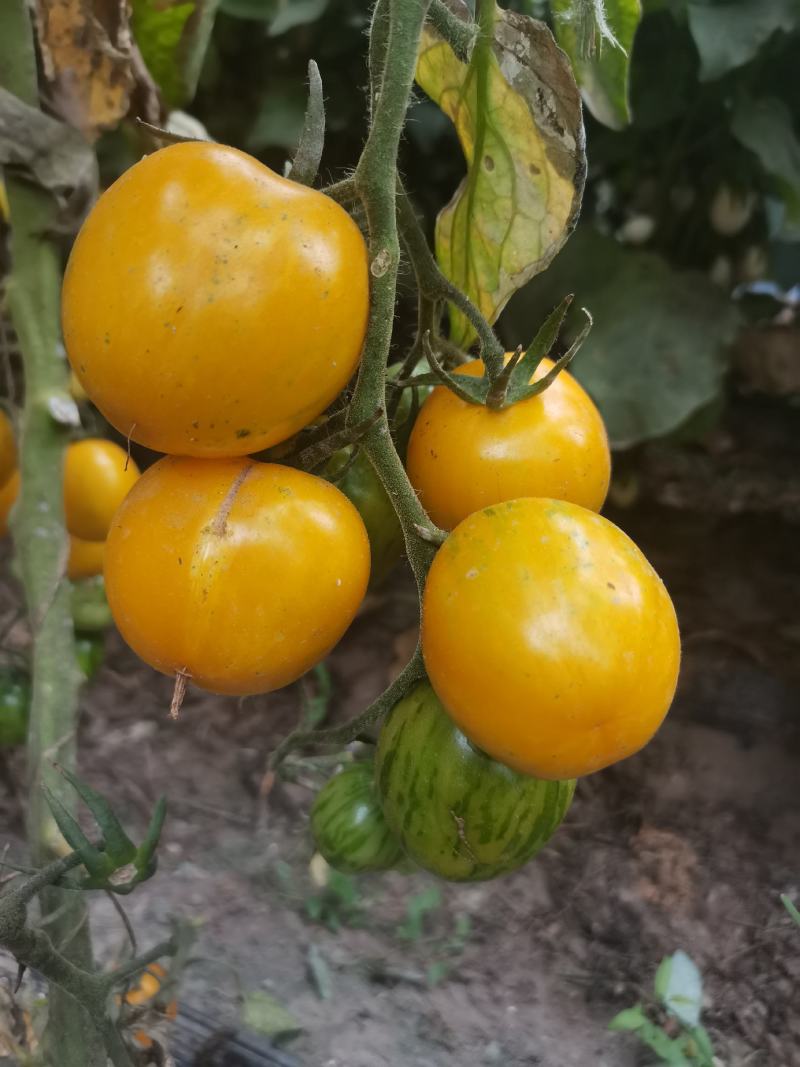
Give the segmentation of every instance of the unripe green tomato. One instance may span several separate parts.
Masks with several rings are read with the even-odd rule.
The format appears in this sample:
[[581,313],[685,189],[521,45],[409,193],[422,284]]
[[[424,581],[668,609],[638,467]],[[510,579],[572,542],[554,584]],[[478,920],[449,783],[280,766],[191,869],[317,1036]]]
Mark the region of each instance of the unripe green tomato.
[[[371,558],[370,588],[376,588],[385,580],[404,554],[405,544],[401,526],[386,490],[365,454],[361,451],[351,463],[353,445],[338,450],[328,462],[323,475],[335,483],[357,508],[365,525],[370,542]],[[391,421],[396,428],[394,436],[401,459],[405,460],[405,453],[414,420],[411,418],[413,389],[405,389]],[[401,367],[396,363],[386,372],[389,378],[397,377]],[[430,387],[419,387],[418,397],[420,404],[430,392]],[[423,374],[428,368],[420,362],[414,369],[413,374]]]
[[318,850],[329,864],[338,871],[351,874],[392,868],[404,858],[398,841],[387,825],[375,792],[372,761],[361,761],[349,765],[330,779],[316,797],[311,814],[311,828]]
[[24,744],[26,740],[31,694],[30,678],[26,672],[18,668],[5,666],[0,669],[0,746],[10,746]]
[[421,682],[393,709],[382,728],[375,759],[375,783],[387,824],[393,830],[408,856],[422,867],[451,882],[487,880],[519,868],[541,850],[562,821],[573,797],[575,781],[546,781],[518,773],[488,757],[472,745],[449,718],[428,682]]
[[113,618],[106,598],[104,578],[101,574],[90,578],[82,579],[73,582],[71,604],[74,627],[77,632],[90,633],[101,632],[111,625]]
[[87,681],[92,678],[103,663],[105,651],[105,643],[102,634],[89,632],[75,634],[75,644],[76,658],[80,669]]
[[[361,516],[369,538],[371,558],[370,588],[375,588],[383,582],[403,555],[405,544],[401,526],[388,495],[384,487],[366,455],[360,451],[351,463],[352,445],[335,453],[327,463],[324,473],[350,500]],[[343,470],[344,474],[336,478]]]

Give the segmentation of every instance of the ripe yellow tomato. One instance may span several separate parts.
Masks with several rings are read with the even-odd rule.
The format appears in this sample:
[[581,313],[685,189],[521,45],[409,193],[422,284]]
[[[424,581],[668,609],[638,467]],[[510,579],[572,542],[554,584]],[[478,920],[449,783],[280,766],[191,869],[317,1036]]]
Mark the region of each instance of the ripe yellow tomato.
[[4,536],[8,533],[9,525],[9,521],[11,510],[18,496],[21,482],[19,471],[15,469],[7,481],[0,486],[0,536]]
[[69,543],[69,553],[67,567],[67,577],[73,581],[103,574],[104,564],[105,542],[83,540],[74,536],[70,536]]
[[[125,995],[125,1002],[132,1007],[142,1008],[150,1004],[160,993],[163,981],[167,975],[165,968],[157,963],[152,963],[142,972],[136,985],[129,989]],[[152,1047],[153,1043],[152,1039],[146,1030],[142,1028],[135,1028],[132,1034],[134,1041],[145,1050]],[[173,999],[163,1006],[162,1013],[167,1019],[172,1020],[176,1019],[178,1008],[177,1000]],[[118,994],[116,998],[120,1003],[120,998]]]
[[224,145],[195,142],[168,146],[134,165],[102,195],[78,234],[65,275],[62,302],[63,333],[71,364],[92,401],[120,432],[155,450],[184,455],[227,456],[253,453],[290,437],[326,408],[346,384],[356,368],[365,335],[369,301],[367,250],[359,228],[341,207],[324,194],[281,177],[248,155]]
[[14,472],[17,464],[17,453],[13,426],[7,414],[0,408],[0,487],[4,487]]
[[422,647],[430,682],[449,714],[471,741],[495,759],[520,772],[556,781],[588,774],[635,753],[653,736],[668,710],[676,686],[680,657],[680,640],[674,608],[662,582],[635,544],[607,519],[571,503],[545,499],[519,499],[474,513],[457,527],[436,554],[423,596]]
[[[498,411],[462,400],[446,387],[437,387],[421,407],[409,441],[407,463],[409,477],[434,523],[450,530],[470,514],[490,505],[522,497],[543,497],[564,499],[598,512],[605,501],[610,479],[610,451],[603,421],[591,398],[568,372],[563,371],[543,393]],[[459,368],[458,373],[478,377],[483,374],[483,363],[474,361]],[[538,380],[554,365],[550,360],[542,360],[532,380]]]
[[185,671],[195,684],[215,692],[237,694],[267,692],[290,683],[325,656],[347,629],[364,595],[369,577],[369,545],[363,522],[351,502],[333,485],[300,470],[243,459],[202,460],[169,456],[155,464],[140,479],[115,516],[106,545],[105,576],[108,601],[121,634],[142,659],[167,675]]
[[64,504],[66,525],[72,535],[85,541],[100,542],[106,538],[114,514],[141,474],[137,465],[118,444],[101,438],[88,438],[70,444],[66,450],[64,470]]

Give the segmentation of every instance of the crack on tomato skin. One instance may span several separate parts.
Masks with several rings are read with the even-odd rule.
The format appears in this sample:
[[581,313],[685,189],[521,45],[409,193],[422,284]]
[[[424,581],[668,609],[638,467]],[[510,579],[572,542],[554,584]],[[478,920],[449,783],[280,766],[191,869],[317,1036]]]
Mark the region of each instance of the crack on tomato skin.
[[255,464],[251,462],[237,474],[208,529],[209,535],[222,538],[227,535],[227,521],[240,488],[249,475],[255,468]]
[[466,836],[464,819],[456,814],[454,810],[450,808],[450,813],[456,825],[458,838],[463,845],[471,861],[477,866],[479,862],[477,857],[472,849]]

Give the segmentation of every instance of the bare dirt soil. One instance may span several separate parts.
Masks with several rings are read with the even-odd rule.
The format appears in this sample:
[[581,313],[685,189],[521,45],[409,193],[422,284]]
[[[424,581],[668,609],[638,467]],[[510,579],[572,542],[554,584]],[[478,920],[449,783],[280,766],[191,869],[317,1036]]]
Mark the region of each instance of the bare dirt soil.
[[[800,537],[792,520],[757,509],[731,509],[700,500],[655,502],[644,474],[637,506],[610,514],[639,542],[665,579],[675,599],[684,635],[685,659],[679,695],[666,725],[645,752],[581,783],[566,823],[540,858],[521,871],[494,883],[446,886],[423,874],[364,877],[333,913],[342,925],[335,931],[309,917],[309,900],[321,894],[308,872],[313,849],[306,826],[312,791],[299,783],[277,785],[265,803],[259,796],[266,754],[299,715],[301,688],[242,702],[190,693],[177,724],[167,718],[171,684],[143,668],[115,634],[108,635],[108,661],[85,695],[81,732],[82,769],[93,784],[113,797],[132,824],[141,827],[157,795],[167,793],[171,807],[158,875],[125,902],[142,943],[159,938],[176,913],[198,922],[198,961],[187,973],[184,1002],[222,1021],[238,1018],[240,991],[265,990],[288,1009],[302,1030],[283,1047],[307,1067],[629,1067],[648,1062],[634,1040],[606,1031],[612,1015],[649,995],[656,966],[664,955],[683,947],[701,967],[706,983],[705,1021],[725,1067],[800,1067],[800,935],[778,901],[780,892],[800,896]],[[416,604],[409,577],[401,573],[381,596],[373,598],[329,662],[335,685],[331,722],[356,712],[381,690],[413,637]],[[93,915],[97,941],[107,953],[122,943],[119,919],[102,899]],[[442,900],[409,928],[408,916],[435,885]],[[7,825],[18,828],[18,804],[9,793],[1,799]]]

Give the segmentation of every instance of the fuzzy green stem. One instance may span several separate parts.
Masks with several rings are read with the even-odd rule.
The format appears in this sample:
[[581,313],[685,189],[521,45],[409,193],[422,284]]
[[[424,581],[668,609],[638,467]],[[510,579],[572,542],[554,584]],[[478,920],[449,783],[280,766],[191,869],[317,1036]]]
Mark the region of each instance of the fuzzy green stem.
[[[372,285],[370,317],[359,377],[350,410],[350,420],[358,423],[385,406],[386,372],[393,327],[400,248],[396,216],[396,173],[398,149],[414,77],[420,37],[430,0],[382,0],[373,20],[373,27],[381,26],[382,10],[388,13],[388,35],[380,49],[383,61],[379,88],[373,92],[374,109],[368,138],[354,175],[355,186],[365,208],[369,232],[369,257]],[[409,561],[421,592],[433,554],[432,545],[418,536],[417,526],[437,532],[418,500],[391,439],[386,410],[365,437],[362,446],[393,503],[403,529]],[[375,79],[375,49],[373,44],[371,79]]]
[[277,768],[291,751],[310,745],[333,745],[342,746],[355,740],[362,734],[381,720],[415,683],[425,677],[424,666],[420,649],[418,647],[411,659],[400,674],[366,710],[347,722],[338,726],[312,731],[296,730],[289,734],[271,754],[268,764],[270,769]]
[[442,273],[429,247],[412,205],[401,184],[397,201],[398,224],[404,245],[414,271],[418,289],[430,299],[447,301],[459,309],[470,322],[478,335],[482,359],[487,366],[500,370],[503,365],[504,350],[490,325],[478,309],[464,293]]
[[[74,765],[79,676],[75,658],[69,587],[63,580],[68,545],[62,515],[62,470],[66,431],[52,416],[53,403],[66,397],[67,371],[59,352],[60,261],[57,249],[47,236],[55,222],[55,203],[47,193],[8,174],[7,185],[12,227],[12,270],[8,285],[8,302],[23,358],[26,396],[22,420],[21,463],[22,486],[12,528],[33,632],[33,685],[28,742],[29,791],[28,836],[35,863],[45,863],[52,855],[53,825],[45,806],[42,784],[46,782],[67,805],[72,803],[64,780],[52,767],[54,759],[69,767]],[[44,1040],[46,1055],[63,1067],[105,1067],[105,1053],[86,1013],[55,984],[50,984],[48,1024]],[[0,68],[3,86],[31,106],[38,105],[36,62],[32,29],[26,0],[8,0],[0,6]],[[66,952],[74,966],[91,967],[91,951],[84,903],[78,895],[65,899],[63,891],[49,887],[39,896],[44,916],[60,910],[50,929],[55,944],[74,933]]]
[[448,8],[444,0],[432,0],[429,15],[430,21],[440,35],[451,47],[458,58],[468,63],[478,34],[478,27],[472,22],[461,19]]

